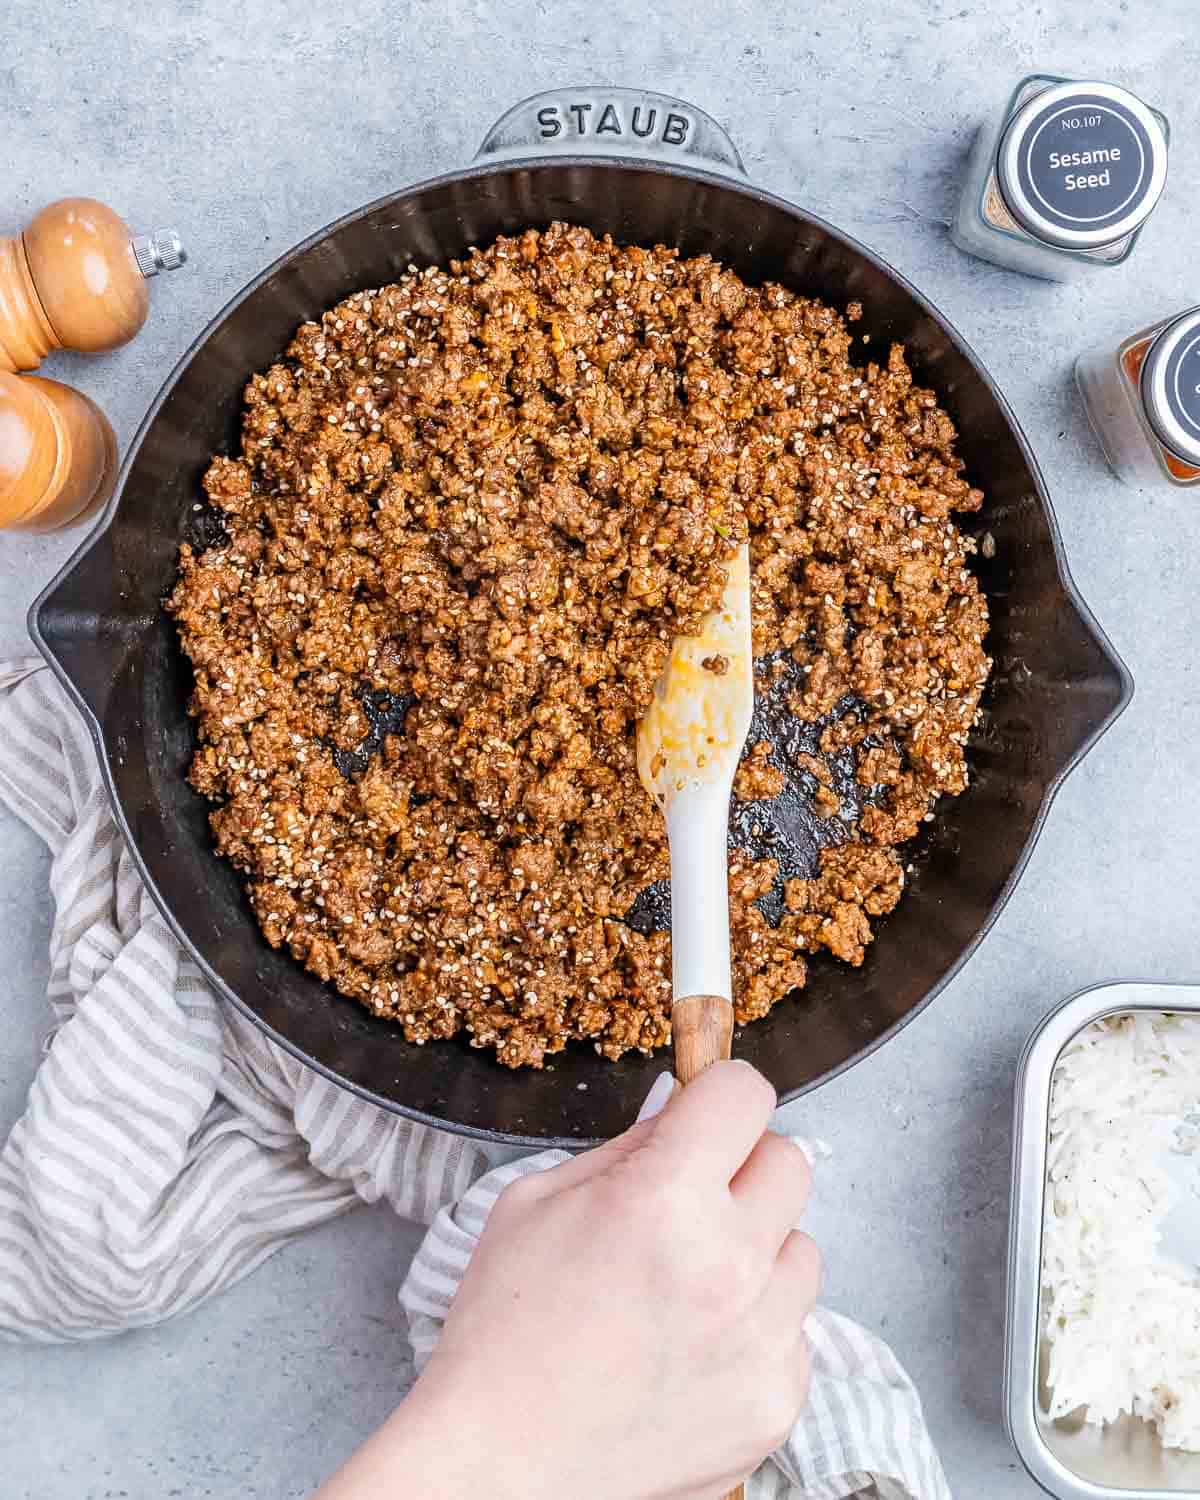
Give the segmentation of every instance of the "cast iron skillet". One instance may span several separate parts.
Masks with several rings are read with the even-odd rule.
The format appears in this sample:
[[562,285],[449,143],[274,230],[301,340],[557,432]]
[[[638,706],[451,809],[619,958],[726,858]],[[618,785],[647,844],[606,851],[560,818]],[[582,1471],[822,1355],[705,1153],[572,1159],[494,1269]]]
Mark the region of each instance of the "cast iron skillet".
[[839,306],[857,298],[881,355],[892,338],[907,344],[917,378],[935,388],[958,426],[970,478],[988,493],[977,527],[996,542],[978,568],[991,603],[995,674],[971,749],[973,785],[929,826],[906,897],[880,928],[862,970],[815,961],[807,990],[737,1036],[735,1051],[764,1070],[785,1100],[815,1086],[879,1045],[941,989],[975,948],[1015,885],[1058,784],[1129,700],[1131,680],[1071,583],[1049,502],[1032,455],[1006,403],[958,335],[922,296],[868,250],[818,219],[746,183],[734,146],[710,117],[678,100],[623,90],[572,90],[519,104],[490,133],[475,165],[388,197],[347,216],[286,254],[229,304],[181,360],[148,413],[131,447],[103,522],[30,612],[33,637],[88,719],[121,828],[158,905],[219,993],[305,1062],[390,1110],[485,1138],[578,1145],[615,1133],[629,1122],[663,1059],[634,1057],[609,1065],[585,1047],[571,1048],[543,1072],[511,1072],[458,1042],[413,1047],[393,1028],[343,999],[263,941],[232,869],[213,854],[205,804],[183,781],[194,740],[185,707],[191,679],[159,604],[175,578],[177,545],[189,532],[202,473],[212,452],[235,444],[243,385],[282,351],[296,327],[356,289],[387,283],[410,263],[440,263],[496,236],[562,217],[632,242],[677,244],[685,254],[712,253],[752,282],[770,278]]

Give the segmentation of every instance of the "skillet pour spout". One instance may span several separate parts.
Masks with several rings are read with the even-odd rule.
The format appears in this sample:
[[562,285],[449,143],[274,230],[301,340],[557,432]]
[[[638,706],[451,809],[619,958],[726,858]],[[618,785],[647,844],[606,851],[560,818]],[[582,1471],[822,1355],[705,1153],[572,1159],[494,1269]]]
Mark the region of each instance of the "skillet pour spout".
[[[749,185],[730,139],[713,119],[681,100],[635,90],[568,89],[523,102],[490,133],[475,165],[402,191],[351,213],[290,251],[240,293],[186,352],[141,424],[99,527],[32,608],[30,633],[89,722],[119,825],[154,899],[217,992],[303,1061],[387,1109],[472,1135],[523,1144],[585,1145],[625,1128],[663,1064],[661,1057],[606,1062],[582,1046],[551,1057],[545,1070],[511,1073],[463,1043],[410,1046],[399,1030],[342,998],[263,940],[234,872],[213,850],[206,803],[184,781],[194,739],[186,709],[191,676],[160,603],[174,583],[180,541],[206,541],[195,508],[209,457],[236,444],[244,383],[275,360],[298,326],[354,291],[392,281],[409,263],[441,263],[503,235],[564,218],[626,242],[677,245],[685,256],[709,252],[751,283],[772,280],[839,306],[860,300],[874,347],[905,343],[916,380],[933,387],[958,427],[967,476],[986,493],[983,511],[966,522],[981,538],[977,569],[989,599],[994,673],[969,750],[973,782],[916,841],[906,897],[880,927],[861,970],[813,961],[807,988],[738,1036],[737,1047],[789,1099],[831,1077],[889,1037],[949,982],[988,929],[1020,875],[1059,783],[1129,701],[1131,679],[1073,586],[1038,466],[1007,404],[962,339],[919,292],[867,249],[815,217]],[[620,123],[623,135],[594,134],[601,119]]]

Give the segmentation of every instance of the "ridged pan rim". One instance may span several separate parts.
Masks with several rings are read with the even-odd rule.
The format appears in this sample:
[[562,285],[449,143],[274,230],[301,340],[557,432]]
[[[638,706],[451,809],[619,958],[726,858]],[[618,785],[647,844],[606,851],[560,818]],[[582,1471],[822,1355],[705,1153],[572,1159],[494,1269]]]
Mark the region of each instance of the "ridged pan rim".
[[578,1150],[597,1144],[604,1138],[530,1135],[459,1123],[381,1095],[320,1062],[267,1022],[218,976],[184,932],[143,859],[116,789],[102,725],[43,634],[42,615],[73,571],[113,525],[128,478],[158,414],[198,351],[272,277],[349,225],[391,205],[440,188],[517,172],[582,168],[590,171],[651,173],[703,184],[770,206],[840,242],[896,283],[945,333],[986,386],[1022,453],[1047,523],[1057,577],[1078,620],[1112,670],[1118,691],[1114,706],[1048,781],[1024,846],[982,924],[949,967],[910,1010],[857,1051],[820,1076],[779,1094],[781,1106],[836,1078],[877,1051],[923,1012],[962,970],[996,922],[1026,869],[1061,784],[1128,707],[1134,692],[1133,678],[1076,586],[1067,561],[1061,533],[1040,466],[1012,408],[967,340],[929,298],[877,253],[825,219],[751,183],[719,173],[648,159],[643,161],[565,153],[550,159],[543,155],[516,156],[436,175],[382,196],[335,219],[282,254],[236,293],[189,344],[159,389],[129,445],[110,498],[96,525],[33,603],[27,617],[31,639],[84,718],[99,759],[104,786],[119,829],[139,873],[164,920],[215,991],[287,1053],[323,1077],[387,1112],[473,1139],[513,1146]]

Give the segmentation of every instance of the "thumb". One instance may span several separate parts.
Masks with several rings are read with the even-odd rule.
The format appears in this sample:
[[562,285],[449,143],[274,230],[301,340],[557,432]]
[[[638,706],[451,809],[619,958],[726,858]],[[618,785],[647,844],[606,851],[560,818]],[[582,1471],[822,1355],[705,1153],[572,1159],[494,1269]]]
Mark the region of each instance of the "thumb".
[[646,1097],[636,1117],[636,1122],[640,1123],[652,1119],[660,1113],[671,1097],[676,1085],[675,1079],[670,1072],[664,1072],[659,1075]]
[[621,1135],[552,1168],[543,1176],[546,1192],[557,1192],[576,1187],[609,1169],[616,1163],[638,1151],[648,1142],[657,1125],[657,1119],[677,1086],[670,1072],[663,1072],[655,1081],[642,1105],[635,1123]]

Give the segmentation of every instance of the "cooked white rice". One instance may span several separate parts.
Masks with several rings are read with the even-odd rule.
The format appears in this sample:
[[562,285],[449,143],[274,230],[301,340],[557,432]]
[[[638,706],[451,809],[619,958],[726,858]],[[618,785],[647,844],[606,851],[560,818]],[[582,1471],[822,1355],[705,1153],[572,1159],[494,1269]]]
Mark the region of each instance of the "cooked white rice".
[[[1200,1109],[1200,1019],[1144,1011],[1090,1025],[1064,1049],[1053,1078],[1042,1279],[1053,1417],[1085,1408],[1086,1421],[1102,1425],[1130,1412],[1156,1424],[1166,1445],[1200,1450],[1200,1276],[1195,1265],[1174,1264],[1160,1252],[1162,1221],[1182,1196],[1180,1185],[1192,1171],[1200,1184],[1200,1157],[1173,1160],[1184,1170],[1168,1170],[1172,1150],[1179,1150],[1181,1123]],[[1184,1143],[1194,1131],[1182,1125]]]

